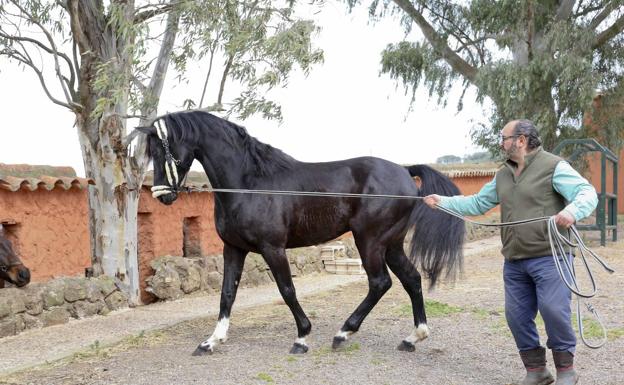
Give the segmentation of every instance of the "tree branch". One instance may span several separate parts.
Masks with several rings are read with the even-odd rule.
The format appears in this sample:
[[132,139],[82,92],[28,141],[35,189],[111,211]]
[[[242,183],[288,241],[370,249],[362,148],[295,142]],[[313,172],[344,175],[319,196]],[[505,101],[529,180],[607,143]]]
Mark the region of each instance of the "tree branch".
[[65,54],[60,52],[56,52],[51,48],[47,46],[41,42],[35,39],[27,37],[10,35],[5,32],[4,33],[0,27],[0,37],[4,38],[8,40],[13,41],[27,42],[32,44],[42,49],[46,52],[52,55],[57,55],[63,59],[66,63],[70,74],[70,80],[63,76],[70,88],[73,94],[75,87],[75,72],[72,63],[71,59]]
[[218,95],[217,104],[220,105],[222,104],[222,99],[223,97],[226,80],[233,62],[234,58],[234,54],[230,54],[226,63],[224,71],[222,77],[219,91]]
[[[610,1],[604,8],[601,12],[597,14],[591,22],[589,26],[590,30],[594,30],[614,11],[617,6],[617,1]],[[596,10],[598,9],[593,9]]]
[[453,69],[463,75],[465,78],[474,83],[477,73],[477,68],[472,66],[450,48],[446,42],[413,5],[409,0],[392,0],[410,16],[419,27],[428,41],[433,47],[447,62]]
[[[44,34],[50,45],[48,52],[53,55],[55,66],[55,71],[60,83],[67,102],[72,105],[75,104],[72,95],[74,91],[72,87],[72,92],[69,92],[66,80],[61,71],[59,60],[59,56],[61,56],[57,48],[52,35],[43,24],[39,22],[37,18],[32,15],[15,0],[11,0],[11,3],[20,10],[23,14],[27,16],[28,20],[39,28]],[[66,56],[65,58],[68,63],[69,68],[72,73],[72,79],[75,79],[72,69],[71,62]],[[41,47],[46,51],[46,46],[41,43]],[[77,104],[75,107],[79,107]]]
[[47,86],[44,78],[43,74],[40,69],[36,67],[32,61],[27,58],[21,53],[15,50],[4,49],[0,51],[0,55],[5,55],[31,68],[35,73],[39,79],[41,84],[44,91],[48,97],[53,103],[67,108],[70,110],[75,112],[77,107],[81,107],[78,105],[70,105],[69,103],[63,102],[57,99],[52,95]]
[[[173,10],[175,6],[182,2],[170,2],[170,3],[163,5],[160,7],[139,12],[136,12],[134,16],[134,24],[139,24],[159,15],[165,14]],[[153,7],[153,5],[149,5],[144,7],[139,8],[136,10]]]
[[567,20],[572,14],[574,6],[576,2],[575,0],[562,0],[560,3],[556,13],[555,20],[556,21],[560,21]]
[[608,28],[599,34],[592,45],[594,49],[599,47],[612,38],[624,30],[624,15],[622,15]]

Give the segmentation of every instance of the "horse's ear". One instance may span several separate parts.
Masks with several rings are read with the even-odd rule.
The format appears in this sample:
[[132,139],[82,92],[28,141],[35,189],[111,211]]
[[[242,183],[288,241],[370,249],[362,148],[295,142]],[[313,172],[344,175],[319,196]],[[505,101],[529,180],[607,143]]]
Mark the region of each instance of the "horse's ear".
[[149,135],[157,135],[157,132],[155,127],[153,126],[139,126],[134,129],[142,133]]

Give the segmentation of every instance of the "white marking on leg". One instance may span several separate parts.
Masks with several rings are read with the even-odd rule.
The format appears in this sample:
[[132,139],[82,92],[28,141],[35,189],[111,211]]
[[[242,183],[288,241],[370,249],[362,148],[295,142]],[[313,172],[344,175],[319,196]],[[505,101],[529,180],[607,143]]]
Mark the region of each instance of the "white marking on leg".
[[307,347],[306,338],[304,337],[300,337],[302,338],[298,338],[295,340],[295,344],[302,345]]
[[339,331],[335,336],[335,338],[340,338],[346,340],[347,340],[349,336],[353,334],[353,332],[351,331]]
[[206,348],[211,351],[220,343],[226,342],[227,338],[227,332],[229,328],[229,318],[225,317],[219,320],[211,337],[200,344],[201,347]]
[[418,327],[414,327],[414,328],[412,332],[409,336],[405,338],[405,341],[413,344],[417,342],[421,341],[425,339],[429,336],[429,329],[427,325],[425,324],[419,324]]

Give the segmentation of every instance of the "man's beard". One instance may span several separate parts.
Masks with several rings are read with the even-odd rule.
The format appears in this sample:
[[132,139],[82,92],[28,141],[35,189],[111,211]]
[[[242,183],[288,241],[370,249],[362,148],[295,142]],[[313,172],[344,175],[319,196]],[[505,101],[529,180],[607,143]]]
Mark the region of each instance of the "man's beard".
[[512,156],[516,154],[518,150],[518,149],[514,140],[508,150],[503,150],[504,153],[507,159],[512,159]]

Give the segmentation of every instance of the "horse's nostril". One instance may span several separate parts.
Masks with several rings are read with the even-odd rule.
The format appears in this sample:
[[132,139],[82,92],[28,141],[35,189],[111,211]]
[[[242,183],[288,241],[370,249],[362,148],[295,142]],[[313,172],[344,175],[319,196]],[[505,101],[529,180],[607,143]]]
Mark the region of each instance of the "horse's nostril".
[[28,269],[21,269],[18,273],[19,280],[26,281],[30,279],[30,273]]

